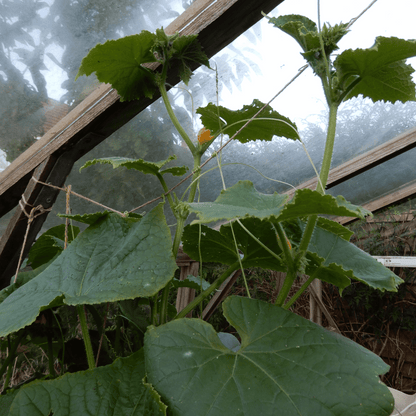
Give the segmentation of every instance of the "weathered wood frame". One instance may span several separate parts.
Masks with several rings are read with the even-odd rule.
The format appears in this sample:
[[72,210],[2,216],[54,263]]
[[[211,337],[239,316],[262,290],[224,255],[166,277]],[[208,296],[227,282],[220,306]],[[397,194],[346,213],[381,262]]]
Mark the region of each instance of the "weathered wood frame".
[[[21,202],[0,241],[0,289],[8,285],[10,277],[15,273],[28,221],[23,209],[30,211],[32,207],[41,205],[45,209],[50,208],[55,201],[59,191],[30,180],[33,174],[36,178],[61,188],[76,161],[160,97],[156,94],[152,100],[145,99],[129,102],[120,102],[117,92],[108,85],[103,84],[59,122],[28,150],[21,155],[6,169],[0,175],[0,218]],[[259,0],[255,1],[239,0],[197,0],[179,17],[165,29],[168,34],[178,32],[183,35],[198,34],[198,39],[208,57],[212,57],[262,18],[261,12],[268,13],[284,0]],[[47,216],[46,212],[33,220],[27,238],[23,255],[26,255]],[[169,85],[177,85],[179,79],[168,79]],[[152,69],[158,69],[156,64]]]

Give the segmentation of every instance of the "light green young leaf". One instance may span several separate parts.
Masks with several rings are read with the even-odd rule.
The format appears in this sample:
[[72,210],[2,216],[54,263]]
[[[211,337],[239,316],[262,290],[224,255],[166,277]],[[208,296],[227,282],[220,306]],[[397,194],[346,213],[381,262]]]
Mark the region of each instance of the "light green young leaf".
[[[275,18],[269,18],[269,22],[294,38],[302,48],[304,58],[309,62],[316,73],[322,76],[325,72],[325,59],[322,54],[318,31],[316,24],[305,16],[297,15],[288,15]],[[338,43],[348,31],[348,24],[341,23],[332,26],[325,22],[322,28],[321,33],[326,59],[338,48]]]
[[139,34],[124,37],[117,40],[110,40],[103,44],[99,44],[94,47],[82,61],[82,62],[75,80],[82,75],[89,75],[94,72],[100,82],[109,83],[117,90],[121,97],[121,101],[127,101],[139,98],[145,96],[151,98],[156,90],[155,77],[154,73],[142,64],[149,63],[157,61],[151,50],[157,36],[147,31],[143,31]]
[[178,75],[187,86],[192,74],[192,68],[201,65],[209,66],[208,58],[202,50],[201,46],[197,39],[197,35],[190,35],[186,36],[181,36],[176,38],[172,43],[171,58],[174,61],[179,61]]
[[177,159],[177,155],[173,155],[167,159],[157,162],[152,162],[146,161],[142,159],[134,159],[123,157],[112,157],[96,159],[88,161],[80,168],[80,171],[85,168],[98,164],[108,164],[112,165],[114,169],[121,167],[125,167],[128,169],[134,169],[140,171],[145,174],[150,174],[155,175],[160,174],[165,175],[163,174],[169,173],[175,176],[182,176],[188,171],[188,167],[184,166],[180,167],[172,167],[162,170],[160,169],[171,161]]
[[389,416],[393,409],[393,399],[387,388],[379,379],[379,375],[386,373],[389,368],[379,357],[348,339],[332,333],[317,325],[277,306],[253,299],[230,297],[223,304],[224,314],[230,324],[236,328],[241,338],[241,346],[236,352],[226,348],[211,325],[199,319],[188,319],[176,320],[159,327],[150,327],[145,337],[145,357],[148,379],[160,394],[173,416],[251,416],[280,414],[286,416],[363,416],[368,415]]
[[80,415],[126,415],[133,416],[166,415],[166,406],[162,402],[160,397],[150,384],[144,382],[145,372],[143,350],[141,350],[127,358],[119,358],[111,365],[77,373],[68,373],[57,379],[49,381],[35,382],[21,388],[16,395],[10,409],[8,416],[47,416],[53,413],[54,416]]
[[207,223],[223,219],[230,220],[237,218],[242,218],[255,217],[261,219],[269,218],[273,216],[277,218],[281,213],[288,199],[287,195],[280,195],[275,192],[274,194],[262,194],[255,190],[252,182],[248,181],[241,181],[226,190],[221,191],[220,195],[214,202],[192,203],[189,204],[189,211],[197,214],[199,218],[192,223]]
[[[256,119],[252,120],[250,124],[243,129],[235,138],[242,143],[257,140],[264,140],[268,141],[272,140],[273,136],[279,136],[294,140],[299,140],[296,124],[272,109],[272,107],[267,106],[259,115]],[[204,127],[217,134],[221,126],[222,131],[231,137],[250,119],[262,108],[264,104],[258,100],[254,100],[251,105],[246,105],[240,110],[233,111],[221,106],[218,107],[210,102],[205,108],[198,108],[197,113],[201,115],[201,121]]]
[[0,305],[0,336],[4,336],[32,323],[41,311],[48,308],[56,300],[71,305],[90,304],[152,296],[164,287],[172,278],[177,265],[171,251],[171,235],[163,213],[163,205],[161,203],[141,220],[123,218],[116,214],[109,214],[96,222],[76,238],[73,242],[46,270],[11,294]]
[[416,41],[396,38],[377,37],[375,43],[371,48],[365,49],[347,50],[340,54],[334,62],[338,77],[338,81],[341,89],[348,92],[344,99],[346,100],[361,94],[375,101],[390,101],[394,103],[398,101],[404,102],[415,99],[415,86],[410,75],[415,71],[412,67],[404,63],[405,59],[416,56]]

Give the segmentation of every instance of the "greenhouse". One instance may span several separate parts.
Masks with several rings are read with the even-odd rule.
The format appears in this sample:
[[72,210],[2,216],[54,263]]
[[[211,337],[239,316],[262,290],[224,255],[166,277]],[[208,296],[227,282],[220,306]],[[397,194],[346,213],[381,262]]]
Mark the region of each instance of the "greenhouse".
[[277,415],[281,416],[416,415],[416,160],[416,37],[414,31],[414,4],[409,0],[389,4],[381,0],[255,0],[0,0],[0,415],[112,415],[237,416]]

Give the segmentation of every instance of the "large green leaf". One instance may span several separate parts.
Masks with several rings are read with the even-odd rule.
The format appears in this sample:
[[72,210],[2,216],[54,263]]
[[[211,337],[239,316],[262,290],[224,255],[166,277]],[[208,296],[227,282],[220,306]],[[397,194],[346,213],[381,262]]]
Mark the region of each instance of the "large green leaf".
[[415,86],[410,75],[415,71],[412,67],[404,63],[405,59],[416,56],[416,40],[405,40],[393,37],[389,38],[383,37],[377,37],[375,44],[371,48],[365,49],[347,50],[340,54],[334,62],[340,84],[344,91],[352,87],[345,99],[355,97],[361,94],[375,101],[381,100],[394,102],[399,101],[404,102],[415,99]]
[[152,415],[166,415],[166,406],[162,403],[158,394],[149,384],[144,383],[145,373],[143,349],[127,358],[119,358],[111,365],[73,374],[69,373],[53,381],[34,382],[20,389],[11,406],[9,416],[48,416],[52,411],[54,416],[113,415],[145,416]]
[[100,219],[77,237],[73,242],[46,270],[11,294],[0,305],[0,336],[4,336],[33,322],[40,311],[44,310],[54,301],[62,299],[64,303],[71,305],[90,304],[152,296],[165,286],[172,279],[176,266],[171,249],[171,235],[163,213],[163,205],[160,204],[141,220],[133,218],[123,218],[116,214],[108,214]]
[[[235,138],[243,143],[256,140],[264,140],[268,141],[272,140],[273,136],[279,136],[294,140],[299,139],[296,124],[272,109],[270,106],[266,106],[256,119],[253,119],[250,124],[243,129]],[[220,129],[231,137],[250,119],[265,105],[258,100],[254,100],[251,105],[246,105],[240,110],[233,111],[221,106],[217,106],[211,103],[203,108],[198,108],[197,113],[201,114],[201,121],[205,128],[209,129],[210,131],[219,133]]]
[[94,47],[82,61],[77,75],[75,79],[82,75],[89,75],[95,72],[97,77],[100,82],[110,83],[117,91],[120,95],[122,100],[130,100],[137,99],[143,96],[151,98],[156,90],[155,77],[154,73],[142,65],[145,63],[155,62],[157,60],[151,50],[157,36],[145,30],[138,34],[124,37],[117,40],[109,40],[103,44],[99,44]]
[[286,195],[280,195],[276,193],[268,195],[257,192],[254,187],[252,182],[248,181],[239,181],[238,183],[224,191],[221,191],[220,195],[214,202],[194,203],[189,204],[189,210],[198,214],[199,219],[193,223],[207,223],[223,219],[230,220],[236,218],[255,217],[260,219],[279,216],[288,198]]
[[175,176],[182,176],[188,171],[188,167],[184,166],[180,167],[173,167],[162,170],[160,169],[171,161],[177,159],[176,155],[172,155],[168,159],[157,162],[152,162],[146,161],[142,159],[134,159],[122,157],[113,157],[96,159],[87,161],[80,169],[80,171],[85,168],[98,164],[108,164],[112,165],[114,169],[121,167],[125,167],[128,169],[134,169],[140,171],[145,174],[150,174],[155,175],[169,173]]
[[[397,286],[404,281],[368,254],[339,236],[320,227],[316,227],[313,233],[308,249],[312,260],[306,270],[307,274],[311,275],[316,272],[316,277],[322,280],[335,284],[341,288],[346,287],[345,277],[361,281],[374,288],[391,291],[397,291]],[[344,285],[340,285],[331,279],[340,279],[344,273]]]
[[393,408],[393,399],[386,386],[378,378],[390,368],[377,356],[362,347],[343,337],[329,332],[313,323],[274,305],[253,299],[230,297],[223,304],[224,315],[232,326],[236,328],[241,338],[241,346],[236,352],[226,348],[211,325],[198,319],[185,319],[173,321],[157,328],[151,326],[145,337],[145,356],[148,379],[160,394],[173,416],[248,416],[269,415],[300,416],[389,416]]
[[334,197],[330,195],[323,195],[318,192],[307,189],[297,190],[294,197],[290,203],[287,203],[288,198],[286,195],[272,194],[263,194],[258,192],[250,181],[241,181],[226,190],[221,192],[220,196],[213,202],[193,203],[189,204],[191,212],[197,213],[199,220],[194,221],[194,223],[207,223],[223,219],[230,220],[236,218],[255,217],[261,219],[272,219],[278,221],[286,221],[295,218],[321,214],[326,215],[356,217],[364,218],[365,215],[370,215],[371,213],[363,208],[352,204],[345,200],[342,196]]

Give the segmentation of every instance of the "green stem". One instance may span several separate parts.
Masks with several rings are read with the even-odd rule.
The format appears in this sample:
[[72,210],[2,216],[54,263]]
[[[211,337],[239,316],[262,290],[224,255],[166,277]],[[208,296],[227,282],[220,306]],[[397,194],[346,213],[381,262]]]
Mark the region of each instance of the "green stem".
[[175,204],[172,197],[171,192],[170,194],[169,189],[163,177],[160,173],[156,173],[158,174],[156,175],[160,182],[164,190],[170,206],[173,213],[175,214]]
[[296,279],[297,275],[296,271],[290,271],[292,272],[287,272],[287,274],[282,287],[279,293],[275,303],[278,306],[283,306],[284,302],[286,299],[292,286],[295,279]]
[[214,283],[210,285],[210,287],[205,290],[191,302],[180,312],[177,315],[174,319],[183,318],[197,306],[207,297],[217,289],[218,289],[225,280],[229,277],[231,273],[239,268],[239,261],[237,261],[228,268],[221,276],[216,279]]
[[161,79],[158,83],[158,86],[163,100],[169,116],[175,127],[185,142],[188,146],[192,154],[195,154],[196,148],[185,131],[174,113],[168,97],[165,85],[165,80],[162,76]]
[[90,337],[87,325],[84,307],[83,305],[77,305],[77,311],[79,318],[80,323],[83,336],[84,343],[86,351],[87,358],[89,369],[94,369],[95,367],[95,363],[93,351]]
[[329,108],[329,117],[328,128],[323,160],[321,169],[320,174],[320,181],[317,186],[316,190],[322,194],[324,194],[332,159],[335,138],[337,117],[338,103],[330,103]]
[[273,224],[273,225],[278,236],[281,244],[280,245],[282,249],[288,268],[288,271],[294,271],[294,264],[292,255],[291,251],[287,242],[287,238],[285,234],[284,230],[281,224],[277,223],[278,224]]
[[314,275],[316,274],[314,273],[315,274],[307,279],[307,280],[301,287],[293,296],[283,307],[283,309],[289,309],[293,304],[302,294],[307,288],[315,279]]
[[[322,194],[325,194],[325,187],[327,182],[331,164],[335,139],[338,104],[336,103],[331,103],[329,107],[329,115],[328,128],[325,148],[320,177],[316,190]],[[299,248],[299,253],[306,252],[314,229],[318,218],[315,214],[309,217]]]

